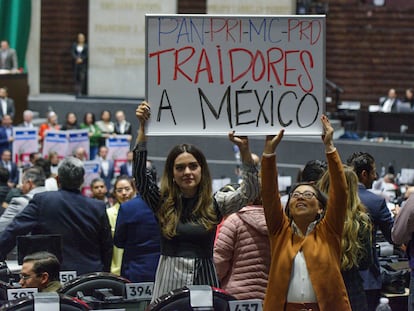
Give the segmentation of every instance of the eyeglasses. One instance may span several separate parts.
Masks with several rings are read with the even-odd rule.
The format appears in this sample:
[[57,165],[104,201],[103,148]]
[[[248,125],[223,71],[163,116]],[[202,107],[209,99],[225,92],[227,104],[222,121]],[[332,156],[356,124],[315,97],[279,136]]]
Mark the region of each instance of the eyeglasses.
[[296,191],[291,194],[291,198],[293,198],[297,199],[301,197],[308,200],[312,198],[314,195],[316,198],[316,194],[311,191],[306,191],[302,193],[297,191]]
[[22,280],[26,281],[31,278],[38,276],[36,275],[27,275],[19,274],[20,281],[21,280]]

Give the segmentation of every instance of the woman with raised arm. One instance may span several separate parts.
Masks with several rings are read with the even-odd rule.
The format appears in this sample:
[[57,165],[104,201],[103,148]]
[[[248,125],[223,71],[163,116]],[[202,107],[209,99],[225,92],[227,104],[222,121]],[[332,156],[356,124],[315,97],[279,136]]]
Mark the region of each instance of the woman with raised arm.
[[264,304],[264,310],[270,311],[279,310],[289,311],[296,310],[304,310],[323,311],[338,310],[342,311],[351,310],[344,283],[340,272],[341,252],[341,242],[347,205],[348,189],[340,157],[333,143],[333,129],[327,117],[323,115],[321,119],[323,128],[323,138],[330,176],[330,185],[328,198],[312,183],[300,183],[293,186],[289,196],[285,212],[281,204],[278,189],[276,159],[275,151],[283,136],[285,130],[281,130],[277,136],[267,136],[263,153],[261,170],[262,182],[262,197],[271,246],[271,263],[267,289]]
[[219,283],[213,261],[213,245],[217,226],[223,217],[240,209],[259,195],[257,170],[251,156],[247,137],[236,137],[233,132],[228,134],[230,141],[239,147],[242,161],[243,182],[235,192],[218,192],[213,195],[211,177],[205,156],[196,146],[188,144],[181,144],[172,148],[167,157],[159,189],[150,171],[146,170],[146,162],[147,158],[145,126],[147,121],[150,117],[150,107],[148,103],[144,102],[137,107],[136,116],[140,122],[136,145],[134,149],[134,175],[137,185],[138,191],[154,212],[158,220],[161,231],[161,254],[156,276],[152,301],[169,291],[188,285],[207,285],[218,287]]
[[[372,223],[365,207],[362,203],[358,195],[358,177],[352,167],[344,165],[344,171],[348,186],[348,204],[343,232],[342,245],[341,271],[351,305],[353,311],[364,311],[369,310],[366,296],[363,285],[363,280],[358,271],[368,269],[371,264],[373,259],[371,250],[372,246],[371,236],[372,228]],[[326,194],[329,190],[329,172],[325,172],[316,185]]]

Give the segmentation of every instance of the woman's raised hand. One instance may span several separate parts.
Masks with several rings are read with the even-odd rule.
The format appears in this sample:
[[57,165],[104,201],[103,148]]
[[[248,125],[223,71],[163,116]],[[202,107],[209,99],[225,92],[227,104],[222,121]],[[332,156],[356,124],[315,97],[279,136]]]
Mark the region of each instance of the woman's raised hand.
[[278,134],[279,135],[267,135],[266,138],[264,152],[266,154],[272,154],[275,152],[276,148],[279,144],[283,137],[284,133],[284,129],[281,129]]
[[139,104],[136,110],[136,116],[140,122],[140,123],[145,124],[146,121],[150,119],[151,113],[150,105],[145,101],[144,101],[140,104]]
[[323,125],[322,139],[328,153],[334,149],[333,139],[333,136],[334,130],[329,120],[326,115],[322,115],[321,117],[322,127]]

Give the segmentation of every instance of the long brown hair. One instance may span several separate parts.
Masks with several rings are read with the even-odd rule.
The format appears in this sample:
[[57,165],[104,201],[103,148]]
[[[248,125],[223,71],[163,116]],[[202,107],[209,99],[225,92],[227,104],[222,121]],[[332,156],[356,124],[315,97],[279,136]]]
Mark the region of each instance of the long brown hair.
[[[358,195],[358,177],[351,166],[344,165],[344,171],[348,186],[348,203],[342,237],[342,247],[341,270],[348,270],[353,267],[358,267],[360,262],[363,257],[367,256],[366,252],[371,250],[366,250],[362,242],[365,238],[371,240],[371,231],[372,225],[369,216],[366,211],[366,207],[362,203]],[[319,188],[324,192],[328,192],[329,184],[329,174],[327,171],[322,177],[318,183]]]
[[194,156],[201,168],[201,179],[198,188],[197,194],[198,198],[197,202],[192,208],[191,215],[197,219],[197,223],[201,224],[208,230],[213,229],[218,222],[218,217],[214,207],[211,176],[206,159],[202,152],[196,146],[189,144],[181,144],[174,147],[168,154],[160,184],[161,200],[160,206],[157,211],[157,215],[161,226],[163,235],[168,238],[173,238],[176,234],[176,228],[182,214],[183,207],[181,198],[182,194],[181,190],[174,181],[174,164],[177,157],[181,154],[186,152]]

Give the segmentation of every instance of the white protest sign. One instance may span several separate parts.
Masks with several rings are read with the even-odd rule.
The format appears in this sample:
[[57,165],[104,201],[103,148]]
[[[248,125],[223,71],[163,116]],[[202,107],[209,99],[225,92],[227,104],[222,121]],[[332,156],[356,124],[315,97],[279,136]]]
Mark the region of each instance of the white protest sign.
[[80,147],[84,148],[85,151],[87,155],[88,160],[90,156],[89,154],[90,142],[87,129],[82,129],[84,130],[73,130],[65,131],[68,133],[67,140],[68,138],[67,154],[65,155],[73,155],[74,151],[78,148]]
[[55,152],[58,154],[59,158],[64,158],[67,154],[67,133],[64,131],[56,131],[52,130],[50,131],[46,131],[43,142],[42,155],[42,157],[47,158],[49,153],[51,152]]
[[100,163],[96,161],[84,161],[84,167],[85,171],[84,182],[81,190],[83,195],[87,196],[91,196],[91,190],[90,185],[93,179],[100,177]]
[[13,145],[13,158],[15,163],[20,163],[24,165],[30,162],[29,159],[30,153],[38,152],[39,148],[38,141],[38,128],[13,127],[13,138],[14,136]]
[[117,135],[117,136],[109,138],[106,139],[106,145],[108,148],[108,156],[107,154],[108,159],[110,159],[114,161],[115,172],[118,173],[120,172],[120,166],[127,161],[127,154],[130,149],[130,135]]
[[89,146],[90,143],[87,129],[81,129],[79,130],[69,130],[65,131],[61,130],[55,130],[47,131],[44,139],[42,153],[43,157],[47,158],[48,154],[53,151],[57,152],[60,158],[63,158],[67,156],[73,155],[74,150],[79,147],[83,147],[87,153],[88,158]]
[[325,16],[317,15],[252,16],[242,15],[158,15],[147,14],[146,19],[147,38],[146,43],[146,68],[147,82],[146,97],[152,108],[152,113],[148,128],[148,135],[198,135],[202,134],[225,135],[231,130],[235,130],[239,135],[244,134],[252,135],[273,134],[284,128],[287,135],[318,135],[322,132],[319,118],[324,111],[325,85]]

